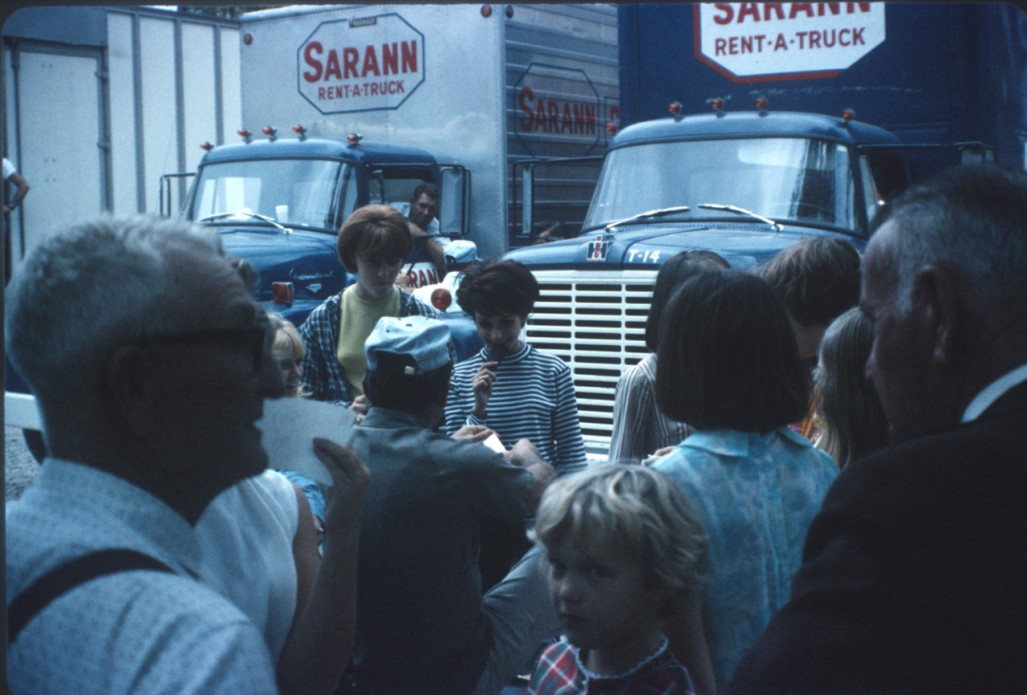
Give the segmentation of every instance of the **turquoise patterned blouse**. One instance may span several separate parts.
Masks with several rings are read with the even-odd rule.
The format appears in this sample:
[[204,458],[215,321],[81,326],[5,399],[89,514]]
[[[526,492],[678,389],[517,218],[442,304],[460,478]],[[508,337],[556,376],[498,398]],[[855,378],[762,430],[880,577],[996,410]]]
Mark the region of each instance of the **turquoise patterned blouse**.
[[832,459],[785,426],[764,434],[727,430],[698,431],[687,438],[670,453],[653,464],[654,468],[667,474],[685,491],[710,539],[708,580],[703,605],[703,621],[718,688],[725,688],[747,649],[756,641],[774,615],[789,599],[792,574],[800,567],[803,544],[809,526],[838,470]]

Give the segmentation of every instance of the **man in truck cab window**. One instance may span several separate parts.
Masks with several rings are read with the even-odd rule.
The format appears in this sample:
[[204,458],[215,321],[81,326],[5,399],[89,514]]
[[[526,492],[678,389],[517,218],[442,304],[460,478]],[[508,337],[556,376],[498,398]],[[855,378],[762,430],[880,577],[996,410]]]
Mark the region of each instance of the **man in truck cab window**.
[[440,235],[437,218],[440,195],[439,187],[434,184],[425,182],[418,185],[412,193],[409,205],[408,220],[413,248],[407,262],[401,271],[398,283],[406,288],[411,289],[440,282],[445,274],[446,266],[445,254],[442,247],[434,237]]

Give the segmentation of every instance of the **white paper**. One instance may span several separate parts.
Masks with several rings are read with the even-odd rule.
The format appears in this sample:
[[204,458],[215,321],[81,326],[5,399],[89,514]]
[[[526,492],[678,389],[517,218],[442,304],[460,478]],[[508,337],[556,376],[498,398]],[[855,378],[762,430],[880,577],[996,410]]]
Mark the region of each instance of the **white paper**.
[[483,441],[483,444],[492,450],[498,453],[506,453],[506,449],[497,435],[493,432],[488,438]]
[[262,432],[262,442],[268,456],[270,468],[295,471],[305,475],[326,486],[332,486],[331,475],[327,468],[314,454],[312,441],[314,437],[321,437],[345,445],[349,444],[355,420],[353,413],[347,408],[323,402],[300,398],[285,397],[265,400],[263,417],[257,424]]

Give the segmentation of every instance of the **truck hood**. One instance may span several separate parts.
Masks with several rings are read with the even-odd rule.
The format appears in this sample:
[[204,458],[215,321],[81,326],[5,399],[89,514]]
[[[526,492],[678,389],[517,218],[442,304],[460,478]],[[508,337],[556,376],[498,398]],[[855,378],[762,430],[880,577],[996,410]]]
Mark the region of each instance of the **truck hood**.
[[215,225],[228,254],[246,259],[258,272],[257,289],[258,299],[265,300],[270,299],[272,282],[292,282],[296,299],[325,299],[342,289],[346,275],[337,258],[335,249],[337,237],[331,234],[296,230],[286,233],[271,227],[257,227],[250,225]]
[[[723,256],[731,266],[744,268],[760,264],[799,239],[810,236],[837,236],[837,233],[810,227],[784,225],[778,232],[761,222],[708,221],[704,222],[665,222],[623,226],[613,233],[600,230],[584,233],[575,238],[521,248],[510,252],[506,257],[519,261],[533,268],[593,268],[598,271],[660,265],[674,255],[685,250],[711,250]],[[849,237],[854,246],[862,252],[867,240]]]

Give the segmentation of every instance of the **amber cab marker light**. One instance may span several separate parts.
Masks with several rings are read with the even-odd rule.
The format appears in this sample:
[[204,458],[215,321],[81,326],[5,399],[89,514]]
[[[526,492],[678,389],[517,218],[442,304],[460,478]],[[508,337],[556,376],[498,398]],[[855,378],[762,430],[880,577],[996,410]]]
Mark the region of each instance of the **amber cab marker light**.
[[452,296],[448,289],[442,288],[437,288],[430,294],[430,299],[432,306],[441,311],[445,311],[452,303]]
[[284,305],[292,305],[294,298],[294,287],[292,282],[274,282],[272,285],[272,300],[275,304]]

